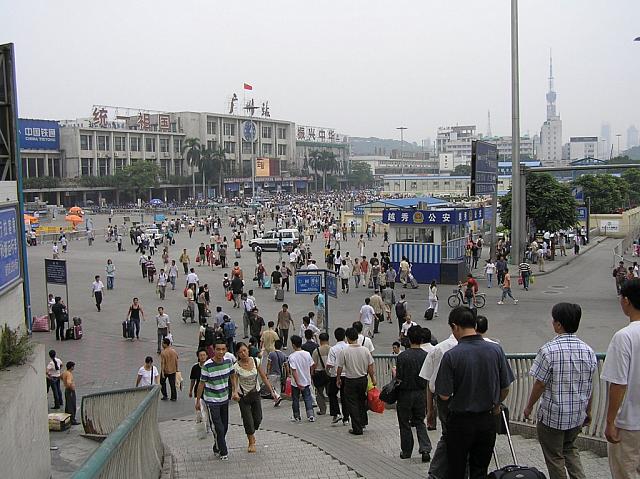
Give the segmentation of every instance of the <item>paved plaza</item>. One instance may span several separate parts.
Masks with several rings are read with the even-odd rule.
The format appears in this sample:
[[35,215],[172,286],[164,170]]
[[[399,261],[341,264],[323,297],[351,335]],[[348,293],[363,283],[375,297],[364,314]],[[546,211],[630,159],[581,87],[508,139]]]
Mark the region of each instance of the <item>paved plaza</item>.
[[[153,286],[141,277],[137,254],[125,236],[126,251],[118,253],[115,243],[108,243],[99,234],[91,248],[85,240],[70,241],[68,253],[61,255],[68,263],[70,315],[83,318],[84,339],[77,341],[56,342],[54,333],[34,333],[35,340],[55,349],[62,361],[76,361],[75,377],[79,395],[134,386],[137,371],[148,354],[157,359],[155,317],[157,306],[163,305],[171,318],[172,331],[182,370],[186,377],[195,359],[198,331],[197,324],[184,324],[179,317],[186,303],[183,296],[184,276],[179,276],[176,291],[168,291],[166,301],[160,301]],[[425,467],[416,459],[402,461],[398,458],[399,440],[394,410],[375,416],[364,437],[355,439],[330,427],[325,417],[315,424],[292,425],[288,423],[289,403],[274,411],[265,403],[264,431],[257,433],[261,451],[239,466],[236,457],[247,459],[238,411],[232,408],[230,436],[232,460],[226,465],[230,477],[251,477],[250,470],[258,474],[272,469],[285,472],[298,466],[307,468],[303,477],[395,477],[391,472],[376,466],[394,468],[405,477],[424,477]],[[613,240],[595,239],[578,258],[569,257],[545,264],[549,273],[539,275],[535,284],[527,293],[516,287],[514,293],[520,304],[497,305],[500,289],[487,289],[481,279],[482,291],[487,293],[487,305],[482,311],[489,319],[489,336],[499,340],[507,352],[536,352],[539,346],[552,337],[550,309],[558,301],[578,302],[584,310],[579,335],[598,352],[605,351],[613,332],[625,325],[627,320],[620,311],[611,274]],[[204,465],[210,459],[210,441],[187,440],[192,434],[193,402],[184,391],[176,403],[160,402],[159,413],[164,438],[170,450],[176,453],[175,466],[181,477],[200,477],[187,473],[191,459]],[[84,460],[94,443],[78,439],[79,426],[70,432],[52,434],[52,446],[61,445],[60,450],[52,452],[54,477],[65,477]],[[426,304],[427,288],[422,284],[419,289],[395,289],[406,294],[410,311],[418,324],[429,327],[438,339],[449,336],[447,299],[453,285],[440,286],[440,316],[429,322],[422,319]],[[45,314],[44,257],[51,257],[51,243],[28,248],[32,309],[34,315]],[[339,293],[337,300],[330,297],[330,328],[349,325],[357,319],[360,306],[372,290],[352,288],[350,295]],[[194,265],[202,283],[209,283],[213,308],[220,304],[242,330],[241,313],[225,300],[222,290],[222,275],[227,270]],[[122,338],[121,326],[133,296],[139,297],[145,312],[140,341],[131,342]],[[104,276],[107,257],[116,265],[115,291],[106,291],[101,312],[96,311],[90,288],[94,275]],[[187,248],[193,261],[200,241],[208,241],[204,232],[196,231],[190,240],[186,232],[180,233],[170,251],[170,257],[177,260],[182,248]],[[312,296],[294,294],[293,289],[285,296],[298,331],[302,315],[313,309]],[[274,320],[282,304],[273,300],[273,290],[259,290],[254,282],[258,306],[265,321]],[[384,323],[374,341],[377,353],[388,353],[397,337],[397,325]],[[535,441],[518,438],[523,452],[521,461],[543,466],[542,456]],[[240,263],[247,281],[246,291],[251,287],[256,256],[245,246]],[[595,472],[588,477],[607,477],[606,459],[588,456],[594,465],[584,469]],[[265,252],[262,257],[269,274],[277,262],[279,253]],[[381,250],[382,237],[368,241],[365,255]],[[313,256],[322,263],[322,240],[316,239],[312,247]],[[356,239],[343,242],[342,252],[356,253]],[[107,216],[93,216],[94,225],[99,232],[107,223]],[[50,286],[50,292],[64,296],[64,288]],[[298,450],[313,466],[300,464]],[[221,232],[229,238],[232,230],[226,225]],[[153,258],[159,270],[161,260],[159,252]],[[123,218],[116,216],[113,223],[121,225]],[[432,443],[438,436],[432,433]]]

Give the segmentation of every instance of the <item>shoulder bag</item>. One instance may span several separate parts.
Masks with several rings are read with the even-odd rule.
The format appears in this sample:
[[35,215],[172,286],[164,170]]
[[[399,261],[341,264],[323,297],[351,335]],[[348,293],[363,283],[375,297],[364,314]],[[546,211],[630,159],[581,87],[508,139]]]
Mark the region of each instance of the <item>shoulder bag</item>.
[[316,349],[320,363],[323,369],[314,371],[312,379],[313,383],[316,388],[321,388],[325,386],[329,382],[329,377],[326,371],[326,367],[319,349]]

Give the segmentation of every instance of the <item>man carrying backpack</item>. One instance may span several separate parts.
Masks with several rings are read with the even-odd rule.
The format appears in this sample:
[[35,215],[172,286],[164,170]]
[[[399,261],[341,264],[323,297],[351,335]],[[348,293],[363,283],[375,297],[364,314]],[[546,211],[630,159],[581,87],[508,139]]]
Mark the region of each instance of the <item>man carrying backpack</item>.
[[227,347],[228,351],[235,355],[234,345],[235,343],[236,327],[235,323],[231,320],[229,316],[225,315],[224,317],[224,321],[222,325],[222,330]]
[[399,335],[402,330],[402,326],[405,321],[407,313],[407,304],[404,293],[400,294],[400,299],[395,305],[395,310],[399,328]]

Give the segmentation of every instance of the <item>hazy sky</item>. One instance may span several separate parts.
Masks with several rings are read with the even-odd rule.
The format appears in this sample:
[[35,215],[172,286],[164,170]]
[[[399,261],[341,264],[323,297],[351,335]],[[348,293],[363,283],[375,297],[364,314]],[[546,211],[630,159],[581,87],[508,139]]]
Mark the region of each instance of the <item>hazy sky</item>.
[[[183,110],[226,112],[228,97],[235,91],[242,100],[242,82],[252,83],[256,100],[269,99],[272,116],[302,124],[333,127],[348,135],[398,137],[395,127],[405,125],[405,139],[435,138],[437,126],[453,124],[476,124],[484,134],[490,109],[493,134],[511,133],[509,0],[393,0],[381,1],[241,0],[223,1],[161,0],[60,1],[0,0],[0,43],[15,42],[20,115],[24,117],[62,119],[89,116],[93,104],[125,106],[168,111]],[[565,142],[572,135],[599,135],[602,121],[610,121],[614,137],[633,123],[640,127],[640,42],[631,41],[640,34],[640,0],[520,0],[520,28],[521,132],[535,134],[545,118],[549,48],[553,49],[555,83]]]

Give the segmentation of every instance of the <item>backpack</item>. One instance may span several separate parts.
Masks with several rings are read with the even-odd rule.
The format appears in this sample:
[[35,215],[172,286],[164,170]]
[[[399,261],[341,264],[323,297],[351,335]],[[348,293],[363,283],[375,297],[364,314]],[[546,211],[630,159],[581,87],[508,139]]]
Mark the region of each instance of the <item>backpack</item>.
[[205,346],[210,346],[214,344],[215,344],[215,336],[216,336],[214,327],[208,326],[207,326],[205,330],[204,338],[205,344]]
[[223,323],[222,327],[225,339],[230,339],[235,337],[236,330],[236,326],[234,322],[229,321]]
[[318,306],[319,302],[319,296],[320,295],[316,294],[313,299],[313,304],[316,306]]
[[405,301],[401,301],[396,303],[395,307],[396,315],[399,318],[405,318],[406,314],[406,303]]

